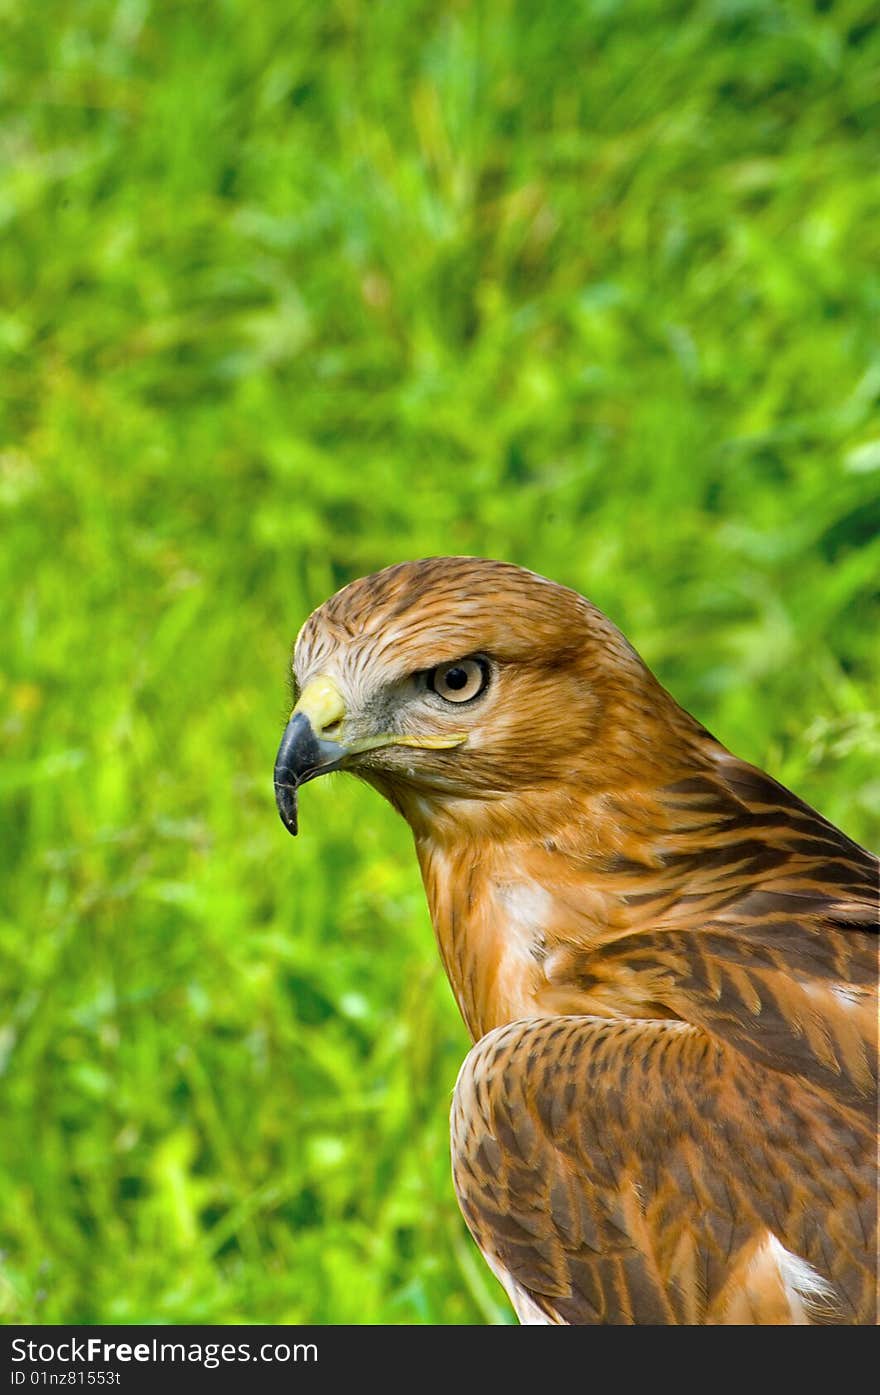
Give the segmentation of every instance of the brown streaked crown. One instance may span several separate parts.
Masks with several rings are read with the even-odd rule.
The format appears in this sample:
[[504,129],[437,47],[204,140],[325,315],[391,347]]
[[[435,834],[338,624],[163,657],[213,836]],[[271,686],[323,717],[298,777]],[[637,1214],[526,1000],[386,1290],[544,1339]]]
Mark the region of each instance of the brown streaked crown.
[[409,665],[444,663],[480,647],[504,661],[563,660],[572,653],[582,650],[586,640],[605,645],[618,659],[634,653],[626,640],[601,612],[577,592],[514,564],[475,557],[439,556],[395,565],[350,583],[321,605],[305,622],[296,645],[297,667],[314,668],[330,640],[343,644],[371,643],[375,655],[391,662],[396,649]]

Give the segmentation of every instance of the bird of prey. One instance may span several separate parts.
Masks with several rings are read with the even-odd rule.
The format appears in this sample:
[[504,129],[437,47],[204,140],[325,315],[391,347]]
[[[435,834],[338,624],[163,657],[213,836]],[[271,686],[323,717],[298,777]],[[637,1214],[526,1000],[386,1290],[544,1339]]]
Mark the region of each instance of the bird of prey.
[[876,1321],[876,1132],[878,861],[769,775],[731,754],[667,694],[617,628],[582,595],[517,566],[478,558],[440,557],[393,566],[346,586],[307,618],[294,650],[295,705],[278,753],[274,788],[283,822],[296,833],[296,788],[328,770],[350,769],[386,797],[411,825],[442,961],[473,1042],[455,1086],[451,1122],[454,1185],[468,1228],[523,1321],[564,1324],[864,1324]]

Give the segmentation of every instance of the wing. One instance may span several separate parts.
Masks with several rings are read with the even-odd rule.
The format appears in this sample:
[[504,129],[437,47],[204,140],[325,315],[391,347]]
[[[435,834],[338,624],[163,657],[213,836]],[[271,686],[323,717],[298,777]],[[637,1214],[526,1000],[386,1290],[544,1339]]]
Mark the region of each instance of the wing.
[[860,1114],[781,1074],[761,1070],[690,1024],[672,1021],[613,1022],[592,1016],[522,1020],[489,1033],[470,1051],[459,1076],[452,1109],[453,1174],[460,1205],[474,1238],[524,1318],[572,1324],[680,1324],[730,1322],[870,1322],[875,1319],[874,1270],[876,1216],[871,1129]]

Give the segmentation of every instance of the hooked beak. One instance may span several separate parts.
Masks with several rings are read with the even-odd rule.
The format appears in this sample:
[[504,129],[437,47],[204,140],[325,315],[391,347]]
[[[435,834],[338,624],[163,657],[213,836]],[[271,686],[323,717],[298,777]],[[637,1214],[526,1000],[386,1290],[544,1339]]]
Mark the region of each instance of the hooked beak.
[[276,802],[283,824],[294,837],[298,831],[297,808],[297,791],[299,786],[320,775],[339,768],[348,757],[392,745],[429,749],[445,749],[457,746],[467,739],[464,733],[416,736],[399,733],[385,733],[345,742],[336,739],[346,715],[343,697],[336,683],[326,675],[319,675],[308,682],[292,712],[281,741],[274,768],[274,783]]
[[348,751],[346,747],[322,734],[327,729],[339,726],[345,714],[344,702],[338,688],[329,677],[321,675],[308,684],[292,712],[281,741],[274,768],[274,783],[276,802],[282,821],[294,837],[298,830],[296,793],[299,786],[321,773],[337,768]]

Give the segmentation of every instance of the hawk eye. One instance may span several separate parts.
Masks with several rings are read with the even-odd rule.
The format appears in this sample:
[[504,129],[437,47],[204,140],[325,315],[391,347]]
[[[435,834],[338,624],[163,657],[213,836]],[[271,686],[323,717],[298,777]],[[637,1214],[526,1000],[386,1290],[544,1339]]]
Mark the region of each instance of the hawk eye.
[[490,672],[489,663],[483,658],[472,657],[454,661],[437,667],[429,672],[427,676],[428,689],[448,701],[458,703],[471,701],[482,693],[488,685]]

